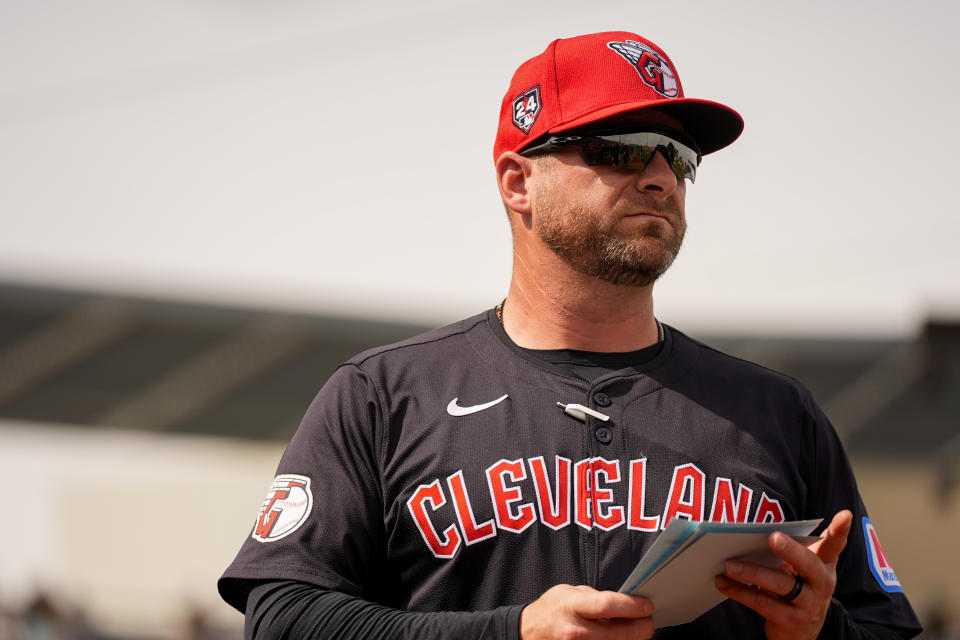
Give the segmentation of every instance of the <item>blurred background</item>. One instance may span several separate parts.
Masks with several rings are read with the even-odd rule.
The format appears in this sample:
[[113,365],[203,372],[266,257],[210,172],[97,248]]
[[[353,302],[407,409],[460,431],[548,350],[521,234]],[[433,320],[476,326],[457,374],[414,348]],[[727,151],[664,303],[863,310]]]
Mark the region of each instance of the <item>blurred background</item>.
[[219,600],[214,583],[250,530],[283,448],[311,399],[338,363],[370,345],[393,341],[489,308],[506,295],[510,261],[508,229],[494,184],[492,146],[502,94],[515,67],[560,36],[614,29],[636,30],[665,47],[689,96],[715,99],[740,110],[747,125],[735,145],[706,159],[688,196],[689,234],[678,261],[657,287],[657,317],[720,348],[791,374],[809,385],[847,443],[871,515],[901,581],[933,639],[960,635],[960,559],[955,540],[960,521],[960,256],[954,248],[960,227],[953,191],[960,135],[958,3],[947,1],[669,3],[469,0],[329,3],[297,1],[0,0],[0,497],[6,507],[0,547],[0,638],[238,638],[242,617]]

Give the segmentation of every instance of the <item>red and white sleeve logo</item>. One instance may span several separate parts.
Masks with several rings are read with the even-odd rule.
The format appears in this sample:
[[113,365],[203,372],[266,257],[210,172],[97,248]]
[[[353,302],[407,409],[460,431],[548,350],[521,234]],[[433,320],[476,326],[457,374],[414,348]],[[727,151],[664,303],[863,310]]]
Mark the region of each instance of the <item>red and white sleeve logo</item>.
[[271,542],[291,534],[305,522],[312,509],[312,495],[310,487],[311,482],[308,477],[294,474],[277,475],[270,489],[258,514],[252,537],[261,542]]
[[880,543],[876,530],[868,518],[864,517],[862,521],[866,548],[868,566],[881,587],[888,592],[903,592],[902,587]]

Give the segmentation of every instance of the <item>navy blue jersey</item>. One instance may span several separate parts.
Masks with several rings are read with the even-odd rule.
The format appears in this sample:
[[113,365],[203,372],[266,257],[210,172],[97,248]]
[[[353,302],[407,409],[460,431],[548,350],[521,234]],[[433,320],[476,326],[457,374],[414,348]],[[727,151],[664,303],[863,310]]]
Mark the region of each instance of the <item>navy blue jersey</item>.
[[[839,563],[836,596],[855,621],[919,628],[859,496],[851,468],[836,433],[805,387],[789,377],[721,353],[667,326],[661,351],[645,365],[611,372],[588,383],[564,367],[549,364],[512,344],[492,311],[399,343],[367,351],[339,367],[317,396],[286,451],[250,535],[219,583],[224,598],[242,611],[249,586],[259,580],[297,580],[410,611],[473,611],[531,602],[553,585],[567,583],[617,590],[640,557],[672,519],[763,522],[831,517],[843,508],[854,511],[854,527]],[[658,631],[658,639],[682,632],[709,637],[722,629],[762,632],[763,619],[737,603],[728,600],[689,625]],[[581,404],[599,415],[573,416],[557,404]]]

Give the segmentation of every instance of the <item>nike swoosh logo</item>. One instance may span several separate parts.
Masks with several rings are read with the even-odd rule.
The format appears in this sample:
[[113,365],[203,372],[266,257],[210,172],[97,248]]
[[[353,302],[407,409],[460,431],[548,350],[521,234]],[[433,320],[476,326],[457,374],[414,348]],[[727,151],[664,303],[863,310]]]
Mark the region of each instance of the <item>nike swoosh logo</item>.
[[465,407],[460,406],[457,404],[458,398],[455,397],[447,406],[447,412],[452,416],[464,416],[484,410],[496,405],[509,397],[505,394],[497,399],[486,403]]

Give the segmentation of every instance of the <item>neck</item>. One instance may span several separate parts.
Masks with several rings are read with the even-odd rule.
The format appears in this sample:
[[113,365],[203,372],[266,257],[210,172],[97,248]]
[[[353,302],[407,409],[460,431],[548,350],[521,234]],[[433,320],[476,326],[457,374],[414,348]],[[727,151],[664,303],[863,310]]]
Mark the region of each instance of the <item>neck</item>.
[[[575,349],[600,352],[625,352],[644,348],[658,342],[658,330],[653,311],[652,286],[636,287],[615,285],[573,271],[564,264],[549,265],[549,270],[543,270],[544,264],[533,270],[521,258],[515,261],[510,289],[503,308],[503,323],[506,333],[521,347],[536,349]],[[541,273],[550,273],[549,277],[536,277]]]

